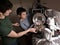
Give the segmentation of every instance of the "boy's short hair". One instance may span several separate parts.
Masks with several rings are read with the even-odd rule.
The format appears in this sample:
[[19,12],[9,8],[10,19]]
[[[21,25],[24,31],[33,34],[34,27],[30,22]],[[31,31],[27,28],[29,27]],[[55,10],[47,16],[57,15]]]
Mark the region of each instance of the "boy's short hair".
[[18,9],[17,7],[16,13],[17,11],[17,15],[21,15],[22,12],[26,12],[26,9],[22,8],[24,7],[19,7]]
[[0,3],[0,12],[5,13],[7,9],[8,10],[11,9],[13,7],[12,3],[8,0],[1,0]]

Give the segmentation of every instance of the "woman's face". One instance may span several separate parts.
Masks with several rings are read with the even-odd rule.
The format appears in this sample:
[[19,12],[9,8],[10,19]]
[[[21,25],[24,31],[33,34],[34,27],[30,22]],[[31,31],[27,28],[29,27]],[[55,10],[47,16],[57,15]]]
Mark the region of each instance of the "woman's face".
[[0,19],[4,19],[6,17],[3,15],[4,14],[0,12]]
[[12,11],[11,9],[7,10],[6,11],[4,14],[5,16],[9,16]]
[[23,19],[25,19],[27,16],[26,12],[22,12],[20,17]]

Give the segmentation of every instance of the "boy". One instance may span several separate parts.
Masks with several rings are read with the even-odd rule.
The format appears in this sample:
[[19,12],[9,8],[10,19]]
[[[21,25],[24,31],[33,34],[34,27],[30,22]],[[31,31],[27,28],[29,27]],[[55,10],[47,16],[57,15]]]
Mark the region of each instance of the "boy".
[[11,7],[12,9],[12,3],[8,0],[1,0],[0,3],[0,32],[2,39],[2,41],[3,45],[17,45],[16,38],[20,37],[28,33],[29,32],[35,32],[36,29],[32,28],[26,30],[22,32],[16,33],[13,29],[12,24],[8,17],[11,12],[12,12]]
[[[26,9],[22,8],[24,7],[21,7],[17,8],[17,14],[19,18],[19,22],[21,22],[19,24],[22,29],[25,30],[29,29],[30,27],[30,21],[27,14]],[[32,45],[32,36],[31,38],[32,35],[30,33],[26,35],[22,38],[25,38],[25,41],[22,41],[26,43],[26,45]],[[17,24],[16,22],[17,26],[19,25]],[[23,45],[23,44],[22,43],[22,45]],[[24,43],[24,45],[25,45],[25,44]]]
[[25,30],[29,28],[30,26],[30,24],[28,16],[26,12],[26,9],[22,8],[24,7],[19,7],[17,10],[17,14],[20,19],[20,23],[21,27]]

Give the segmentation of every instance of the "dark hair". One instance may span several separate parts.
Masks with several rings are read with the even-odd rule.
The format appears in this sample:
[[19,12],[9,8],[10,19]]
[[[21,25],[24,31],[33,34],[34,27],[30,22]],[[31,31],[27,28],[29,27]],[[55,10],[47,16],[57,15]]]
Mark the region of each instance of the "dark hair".
[[22,12],[26,12],[26,9],[22,8],[24,7],[19,7],[18,9],[17,7],[16,13],[17,11],[17,15],[21,15]]
[[0,12],[5,13],[7,9],[8,10],[11,9],[13,7],[12,3],[8,0],[1,0],[0,3]]

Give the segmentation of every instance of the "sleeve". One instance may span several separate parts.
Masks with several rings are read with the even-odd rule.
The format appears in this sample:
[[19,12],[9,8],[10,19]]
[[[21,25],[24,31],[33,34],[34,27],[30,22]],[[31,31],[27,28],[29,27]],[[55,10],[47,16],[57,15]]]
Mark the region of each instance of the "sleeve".
[[8,28],[7,26],[2,26],[1,25],[0,30],[2,36],[6,36],[11,32],[12,28]]
[[58,30],[56,29],[60,30],[60,27],[59,27],[55,25],[54,26],[56,30]]
[[47,28],[45,28],[45,32],[46,31],[49,33],[51,33],[51,30]]

